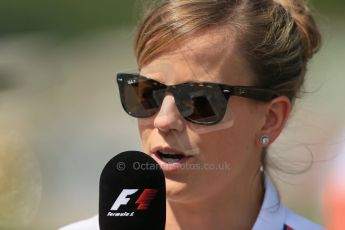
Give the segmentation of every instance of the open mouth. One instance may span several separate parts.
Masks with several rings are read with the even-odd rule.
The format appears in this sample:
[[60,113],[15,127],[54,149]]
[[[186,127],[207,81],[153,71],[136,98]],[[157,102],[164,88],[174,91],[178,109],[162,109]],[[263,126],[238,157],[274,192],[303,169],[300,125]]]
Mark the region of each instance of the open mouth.
[[171,153],[167,152],[157,151],[156,155],[160,158],[159,159],[166,163],[170,164],[174,163],[178,163],[179,162],[183,159],[187,157],[188,156],[186,156],[182,154]]
[[164,172],[171,172],[176,171],[181,169],[185,169],[183,167],[193,156],[174,148],[166,146],[156,146],[158,147],[153,147],[150,152],[151,152],[154,158],[159,164]]

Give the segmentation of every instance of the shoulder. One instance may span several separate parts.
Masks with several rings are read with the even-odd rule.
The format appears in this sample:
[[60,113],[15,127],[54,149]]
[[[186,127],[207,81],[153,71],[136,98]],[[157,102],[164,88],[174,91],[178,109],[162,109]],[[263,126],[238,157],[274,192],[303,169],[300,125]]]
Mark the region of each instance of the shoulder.
[[98,217],[98,215],[97,215],[93,217],[88,219],[82,220],[78,222],[68,225],[57,230],[99,230]]
[[305,229],[312,230],[323,230],[325,229],[321,226],[296,213],[292,211],[287,208],[285,208],[286,210],[285,223],[286,227],[283,229],[290,230],[301,230]]
[[301,216],[297,214],[285,207],[279,198],[277,191],[269,176],[265,175],[265,191],[263,203],[257,219],[253,227],[253,230],[281,229],[284,230],[323,230],[324,228]]

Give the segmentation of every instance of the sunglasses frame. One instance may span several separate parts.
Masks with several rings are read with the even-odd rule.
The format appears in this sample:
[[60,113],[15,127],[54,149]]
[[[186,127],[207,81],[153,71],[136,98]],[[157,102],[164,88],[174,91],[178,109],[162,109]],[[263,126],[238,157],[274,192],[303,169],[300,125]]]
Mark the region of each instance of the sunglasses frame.
[[[140,79],[153,82],[153,84],[158,85],[165,89],[165,92],[169,92],[173,89],[186,85],[194,86],[195,85],[208,87],[221,89],[221,91],[224,96],[227,102],[231,96],[237,96],[265,102],[269,102],[280,95],[276,91],[269,89],[261,88],[253,86],[236,86],[224,84],[209,82],[187,82],[174,85],[166,85],[158,81],[149,78],[140,74],[134,73],[116,73],[116,81],[117,81],[120,93],[121,101],[124,110],[131,116],[138,118],[147,118],[151,116],[142,116],[144,117],[136,116],[128,111],[123,103],[123,94],[121,84],[132,84]],[[210,122],[200,122],[191,119],[182,115],[185,119],[193,123],[201,125],[212,125],[219,122],[224,118],[225,110],[223,116],[218,120]],[[133,80],[134,77],[137,80]]]

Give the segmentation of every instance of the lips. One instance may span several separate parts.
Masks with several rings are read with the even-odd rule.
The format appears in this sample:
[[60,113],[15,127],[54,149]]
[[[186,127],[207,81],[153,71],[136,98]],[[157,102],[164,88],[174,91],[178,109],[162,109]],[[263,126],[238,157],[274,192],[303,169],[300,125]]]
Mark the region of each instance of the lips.
[[189,159],[192,157],[190,156],[189,156],[182,152],[172,148],[168,147],[155,147],[157,148],[153,148],[151,152],[156,161],[158,162],[164,171],[172,171],[178,169],[184,163]]
[[157,154],[159,157],[159,158],[165,162],[170,164],[171,163],[175,163],[179,161],[180,160],[186,156],[182,154],[176,154],[168,152],[162,152],[158,151]]

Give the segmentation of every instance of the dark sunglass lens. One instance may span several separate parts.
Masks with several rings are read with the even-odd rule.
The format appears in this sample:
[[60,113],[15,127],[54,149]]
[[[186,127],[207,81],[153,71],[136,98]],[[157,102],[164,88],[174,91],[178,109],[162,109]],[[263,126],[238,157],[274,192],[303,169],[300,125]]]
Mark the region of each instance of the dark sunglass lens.
[[119,84],[121,93],[121,98],[122,104],[127,113],[135,117],[142,118],[149,117],[155,114],[158,110],[160,104],[158,104],[153,95],[153,93],[156,87],[153,81],[145,79],[135,78],[131,79],[126,79],[123,83]]
[[177,103],[177,105],[182,115],[188,120],[195,123],[209,125],[214,124],[220,121],[224,116],[226,109],[227,105],[227,101],[221,91],[218,87],[211,87],[203,85],[189,85],[185,84],[179,91],[180,98]]

